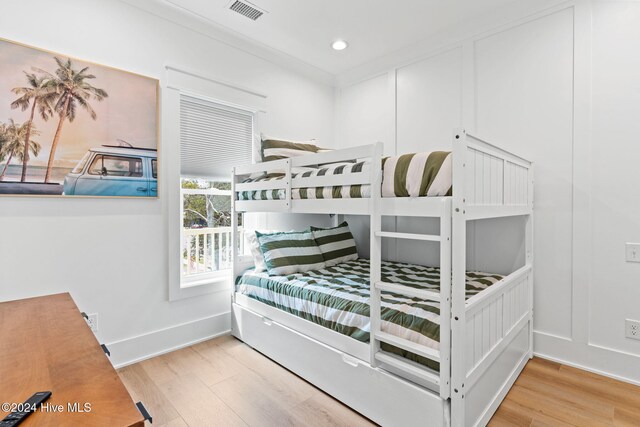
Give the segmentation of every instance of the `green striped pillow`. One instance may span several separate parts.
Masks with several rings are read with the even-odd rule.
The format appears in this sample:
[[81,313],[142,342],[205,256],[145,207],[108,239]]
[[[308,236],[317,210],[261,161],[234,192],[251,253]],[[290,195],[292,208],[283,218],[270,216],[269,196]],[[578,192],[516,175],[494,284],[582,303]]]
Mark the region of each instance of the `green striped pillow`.
[[452,156],[451,152],[436,151],[430,152],[413,153],[383,158],[383,168],[382,197],[412,197],[435,196],[452,196]]
[[329,151],[321,148],[312,143],[293,142],[291,141],[271,139],[262,139],[262,161],[265,162],[289,158],[322,152]]
[[282,232],[265,234],[256,231],[256,233],[269,275],[287,275],[317,269],[321,269],[325,267],[323,256],[315,240],[312,232],[308,231],[302,232]]
[[348,223],[346,221],[335,227],[325,229],[311,226],[310,228],[313,234],[314,238],[322,253],[326,266],[329,267],[340,263],[359,259],[355,242],[352,234],[349,229]]

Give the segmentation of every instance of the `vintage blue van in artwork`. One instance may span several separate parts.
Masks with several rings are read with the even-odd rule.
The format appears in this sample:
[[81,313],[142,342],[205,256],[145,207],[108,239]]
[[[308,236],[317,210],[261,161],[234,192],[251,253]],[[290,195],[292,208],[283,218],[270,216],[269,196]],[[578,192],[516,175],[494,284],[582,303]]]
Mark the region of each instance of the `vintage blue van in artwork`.
[[91,148],[70,173],[65,176],[63,190],[63,195],[88,196],[147,197],[157,197],[157,151],[153,149],[104,145],[104,146]]

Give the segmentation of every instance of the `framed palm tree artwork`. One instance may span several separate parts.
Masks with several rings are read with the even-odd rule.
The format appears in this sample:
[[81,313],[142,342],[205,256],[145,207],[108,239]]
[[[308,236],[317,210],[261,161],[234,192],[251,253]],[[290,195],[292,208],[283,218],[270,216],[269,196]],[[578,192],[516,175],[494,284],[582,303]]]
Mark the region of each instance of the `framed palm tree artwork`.
[[158,197],[158,80],[132,73],[0,39],[0,196],[123,197]]

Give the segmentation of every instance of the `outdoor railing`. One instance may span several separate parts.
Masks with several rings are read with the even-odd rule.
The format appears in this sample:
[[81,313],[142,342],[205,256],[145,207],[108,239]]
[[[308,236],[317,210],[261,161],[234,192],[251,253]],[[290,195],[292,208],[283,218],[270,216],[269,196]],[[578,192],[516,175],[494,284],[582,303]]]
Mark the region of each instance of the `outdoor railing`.
[[[217,227],[215,228],[183,228],[182,233],[182,273],[183,277],[187,277],[205,273],[209,273],[232,268],[231,231],[232,227]],[[244,238],[242,238],[242,228],[239,228],[239,253],[244,253]]]

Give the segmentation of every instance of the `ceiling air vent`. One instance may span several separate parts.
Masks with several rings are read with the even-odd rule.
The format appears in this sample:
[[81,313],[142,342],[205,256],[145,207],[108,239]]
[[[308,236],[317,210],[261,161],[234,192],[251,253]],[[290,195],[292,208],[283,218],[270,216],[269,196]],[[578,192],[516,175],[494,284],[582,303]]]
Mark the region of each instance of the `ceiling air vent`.
[[264,10],[261,10],[255,6],[245,1],[236,0],[231,2],[229,9],[242,15],[254,21],[261,17],[265,12]]

